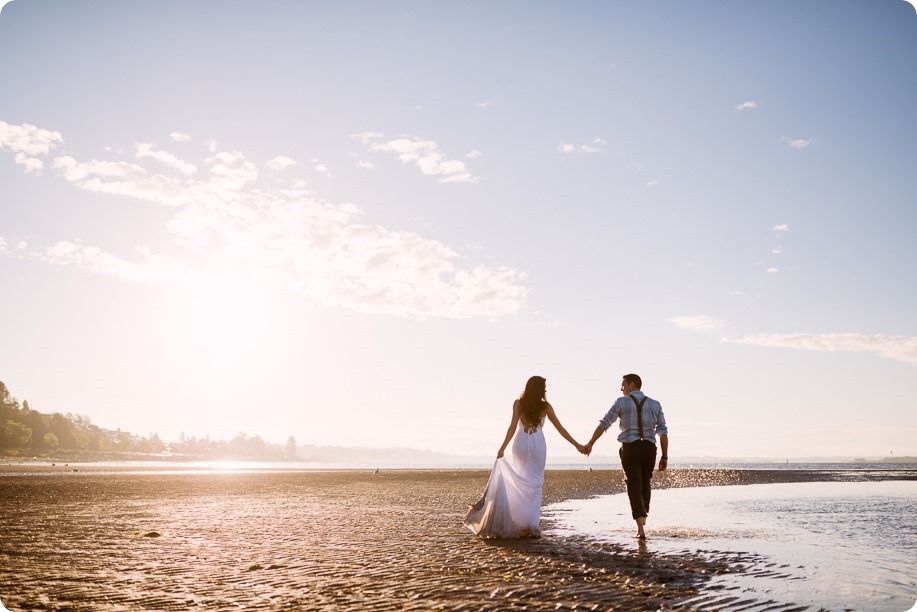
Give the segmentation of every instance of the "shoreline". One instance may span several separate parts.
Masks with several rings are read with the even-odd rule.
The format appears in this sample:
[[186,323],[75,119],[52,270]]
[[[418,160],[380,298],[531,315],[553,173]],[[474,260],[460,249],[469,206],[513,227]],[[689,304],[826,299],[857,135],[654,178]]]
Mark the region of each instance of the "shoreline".
[[[801,482],[719,487],[670,488],[654,491],[647,549],[662,554],[701,550],[710,555],[733,557],[732,570],[704,586],[703,609],[755,611],[807,605],[812,610],[862,610],[898,612],[911,608],[917,588],[912,570],[917,538],[908,519],[917,501],[917,483],[911,480]],[[632,527],[625,493],[589,500],[571,500],[548,508],[564,532],[594,539],[630,545]]]
[[[239,606],[265,610],[314,608],[496,610],[517,606],[539,609],[571,608],[674,609],[701,593],[710,577],[737,571],[742,561],[733,557],[712,559],[690,554],[666,555],[551,533],[551,519],[542,520],[548,536],[539,540],[487,540],[473,536],[460,522],[468,505],[481,494],[490,470],[295,471],[157,472],[91,467],[75,473],[52,468],[24,471],[0,465],[0,491],[5,502],[0,533],[0,601],[11,610],[30,609],[226,609]],[[917,471],[844,473],[818,470],[673,470],[653,476],[656,488],[861,479],[917,479]],[[546,470],[543,505],[623,491],[621,470]]]

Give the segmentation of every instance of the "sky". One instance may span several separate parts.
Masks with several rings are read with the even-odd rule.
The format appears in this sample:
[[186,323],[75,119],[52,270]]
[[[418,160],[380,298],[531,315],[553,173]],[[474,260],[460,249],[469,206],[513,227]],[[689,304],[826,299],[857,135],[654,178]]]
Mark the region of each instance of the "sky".
[[[37,411],[82,414],[101,427],[177,440],[180,435],[228,440],[243,432],[277,443],[409,448],[467,455],[496,454],[509,422],[513,403],[531,374],[548,378],[548,398],[570,434],[584,443],[618,395],[622,374],[639,373],[646,393],[661,402],[668,422],[672,462],[681,457],[917,456],[917,10],[905,0],[475,2],[13,0],[0,11],[0,381]],[[546,425],[549,457],[575,456],[575,450]],[[596,445],[596,454],[615,454],[614,430]]]

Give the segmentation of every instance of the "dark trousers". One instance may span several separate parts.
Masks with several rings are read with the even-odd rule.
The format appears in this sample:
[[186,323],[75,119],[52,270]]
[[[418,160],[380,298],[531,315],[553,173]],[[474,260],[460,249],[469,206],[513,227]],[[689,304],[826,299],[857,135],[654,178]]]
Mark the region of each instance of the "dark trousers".
[[645,440],[622,444],[619,451],[626,482],[627,491],[634,519],[647,516],[650,508],[652,474],[655,466],[656,452],[656,445],[649,441]]

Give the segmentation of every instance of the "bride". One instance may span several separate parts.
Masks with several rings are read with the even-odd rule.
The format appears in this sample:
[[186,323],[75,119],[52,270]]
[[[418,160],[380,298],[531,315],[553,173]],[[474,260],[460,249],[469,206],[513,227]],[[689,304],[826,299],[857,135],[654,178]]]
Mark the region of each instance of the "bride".
[[[561,435],[584,454],[587,449],[572,438],[559,421],[552,406],[546,399],[546,379],[535,375],[528,380],[521,396],[514,402],[511,422],[482,496],[469,510],[464,520],[464,525],[477,535],[488,537],[514,538],[540,537],[539,523],[546,456],[546,445],[542,429],[546,416]],[[504,459],[504,450],[513,439],[512,460]]]

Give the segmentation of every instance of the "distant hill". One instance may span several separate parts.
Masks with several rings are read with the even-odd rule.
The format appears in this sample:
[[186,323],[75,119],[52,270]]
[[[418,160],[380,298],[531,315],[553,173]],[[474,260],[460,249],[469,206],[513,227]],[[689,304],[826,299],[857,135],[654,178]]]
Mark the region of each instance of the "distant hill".
[[[407,448],[363,448],[298,444],[292,436],[283,445],[268,443],[259,437],[241,433],[229,441],[181,436],[177,442],[164,442],[154,433],[146,437],[119,430],[107,430],[92,424],[87,416],[56,413],[47,414],[31,409],[27,400],[20,403],[0,380],[0,456],[19,457],[67,458],[73,460],[117,460],[158,459],[175,461],[188,460],[294,461],[322,465],[372,467],[474,467],[489,468],[494,462],[494,455],[459,455]],[[799,463],[881,463],[914,464],[917,460],[915,456],[853,458],[849,457],[810,457],[782,459],[765,458],[673,457],[675,464],[721,464],[754,463],[762,464]],[[557,465],[617,465],[619,459],[612,455],[594,455],[589,458],[578,456],[548,457],[548,466]]]
[[0,453],[11,456],[48,456],[57,454],[88,453],[157,453],[165,451],[165,445],[154,433],[149,437],[136,436],[127,432],[107,430],[92,424],[87,416],[56,413],[47,414],[31,409],[27,401],[20,403],[10,392],[4,383],[0,381]]
[[291,459],[295,457],[295,440],[291,437],[285,445],[270,444],[258,437],[241,433],[230,441],[180,437],[180,441],[165,443],[154,433],[146,437],[119,430],[107,430],[92,424],[88,417],[74,414],[44,413],[32,409],[25,400],[20,403],[11,393],[4,383],[0,380],[0,455],[11,457],[52,457],[101,460],[152,459],[162,458],[175,459],[228,459],[265,461]]
[[894,457],[883,459],[882,458],[881,462],[892,463],[903,463],[908,464],[917,463],[917,457],[905,456],[903,457]]

